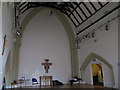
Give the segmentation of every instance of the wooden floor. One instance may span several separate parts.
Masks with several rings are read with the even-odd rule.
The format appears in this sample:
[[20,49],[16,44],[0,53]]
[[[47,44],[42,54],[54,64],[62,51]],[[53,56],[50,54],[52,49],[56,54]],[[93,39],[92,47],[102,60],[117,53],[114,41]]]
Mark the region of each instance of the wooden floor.
[[[60,89],[58,90],[63,89],[67,89],[68,88],[70,90],[71,89],[75,89],[76,87],[77,90],[80,89],[87,89],[100,90],[118,90],[116,89],[110,88],[101,86],[91,85],[84,85],[77,84],[73,85],[72,86],[70,85],[64,85],[51,87],[42,87],[41,89],[43,88],[48,89],[46,88],[53,89]],[[27,87],[14,88],[13,90],[21,89],[19,90],[30,89],[34,89],[32,90],[37,89],[41,90],[40,89],[40,87],[38,86],[29,86]],[[9,90],[8,88],[7,90]]]

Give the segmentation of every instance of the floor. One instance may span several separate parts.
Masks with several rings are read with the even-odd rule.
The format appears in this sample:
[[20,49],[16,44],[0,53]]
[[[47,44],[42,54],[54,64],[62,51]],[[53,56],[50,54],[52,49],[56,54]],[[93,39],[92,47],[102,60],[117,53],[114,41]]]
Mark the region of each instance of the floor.
[[46,87],[42,88],[44,87],[40,88],[39,86],[33,86],[29,87],[31,86],[18,88],[10,89],[6,89],[9,90],[20,90],[18,89],[22,90],[27,89],[31,90],[34,89],[32,90],[37,89],[39,90],[44,89],[50,89],[48,90],[53,89],[51,90],[56,89],[60,89],[58,90],[63,89],[70,89],[68,90],[72,89],[70,90],[74,89],[78,90],[78,89],[82,90],[80,89],[87,89],[91,90],[89,89],[93,90],[91,89],[96,90],[116,90],[118,89],[109,88],[101,86],[93,85],[89,85],[81,84],[83,85],[77,84],[73,85],[72,86],[70,85],[66,85],[56,86],[49,88],[50,87]]

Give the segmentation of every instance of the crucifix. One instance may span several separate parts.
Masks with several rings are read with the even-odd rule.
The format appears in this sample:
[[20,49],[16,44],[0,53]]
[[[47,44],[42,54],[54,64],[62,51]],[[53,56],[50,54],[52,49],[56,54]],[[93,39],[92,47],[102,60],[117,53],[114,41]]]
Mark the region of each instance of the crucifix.
[[4,53],[4,51],[6,47],[7,40],[6,39],[6,34],[4,37],[4,41],[3,45],[2,56]]
[[52,63],[49,63],[49,59],[45,59],[45,63],[42,63],[43,66],[44,64],[45,73],[48,73],[48,71],[50,67],[51,64],[52,66]]

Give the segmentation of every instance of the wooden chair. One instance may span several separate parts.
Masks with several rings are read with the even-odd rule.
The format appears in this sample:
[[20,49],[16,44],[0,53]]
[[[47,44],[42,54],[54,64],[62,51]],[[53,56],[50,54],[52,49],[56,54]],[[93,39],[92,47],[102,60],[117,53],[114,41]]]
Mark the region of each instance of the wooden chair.
[[41,86],[46,87],[52,87],[52,76],[40,76],[40,87],[43,87]]

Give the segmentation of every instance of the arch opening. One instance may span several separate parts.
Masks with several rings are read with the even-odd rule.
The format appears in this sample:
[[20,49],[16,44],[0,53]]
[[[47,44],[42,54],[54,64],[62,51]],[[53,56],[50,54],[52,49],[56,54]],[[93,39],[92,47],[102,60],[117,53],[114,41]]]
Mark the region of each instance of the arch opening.
[[[22,22],[22,26],[21,35],[23,35],[26,27],[30,20],[37,14],[43,10],[47,9],[51,10],[54,14],[60,21],[61,23],[64,27],[68,35],[70,46],[71,60],[71,62],[72,66],[71,64],[72,68],[72,77],[78,76],[78,64],[77,66],[78,62],[77,51],[75,37],[74,33],[70,24],[66,17],[60,12],[57,10],[49,8],[45,8],[46,7],[42,8],[36,8],[31,11],[31,12],[26,15]],[[19,54],[20,50],[19,52],[20,48],[22,39],[22,36],[21,38],[17,38],[15,44],[15,49],[16,49],[17,46],[17,50],[15,50],[13,51],[15,51],[14,54],[16,57],[14,58],[18,60],[16,61],[19,62]],[[17,65],[18,63],[17,67],[18,66],[16,70],[17,73],[18,73],[18,72],[19,68],[18,70],[19,64],[18,62]],[[17,75],[16,73],[17,77],[18,77],[18,74]]]
[[[92,60],[96,58],[97,59],[101,62],[105,64],[110,70],[112,79],[112,88],[115,84],[115,81],[114,76],[113,67],[112,66],[107,60],[100,56],[95,53],[92,53],[89,55],[88,56],[83,63],[80,69],[81,73],[81,77],[84,81],[85,79],[85,73],[88,66],[91,62]],[[90,66],[89,67],[90,69]],[[104,72],[105,72],[105,71],[104,70]],[[90,76],[90,78],[91,78],[91,77]],[[93,84],[93,83],[92,82],[92,84]]]

